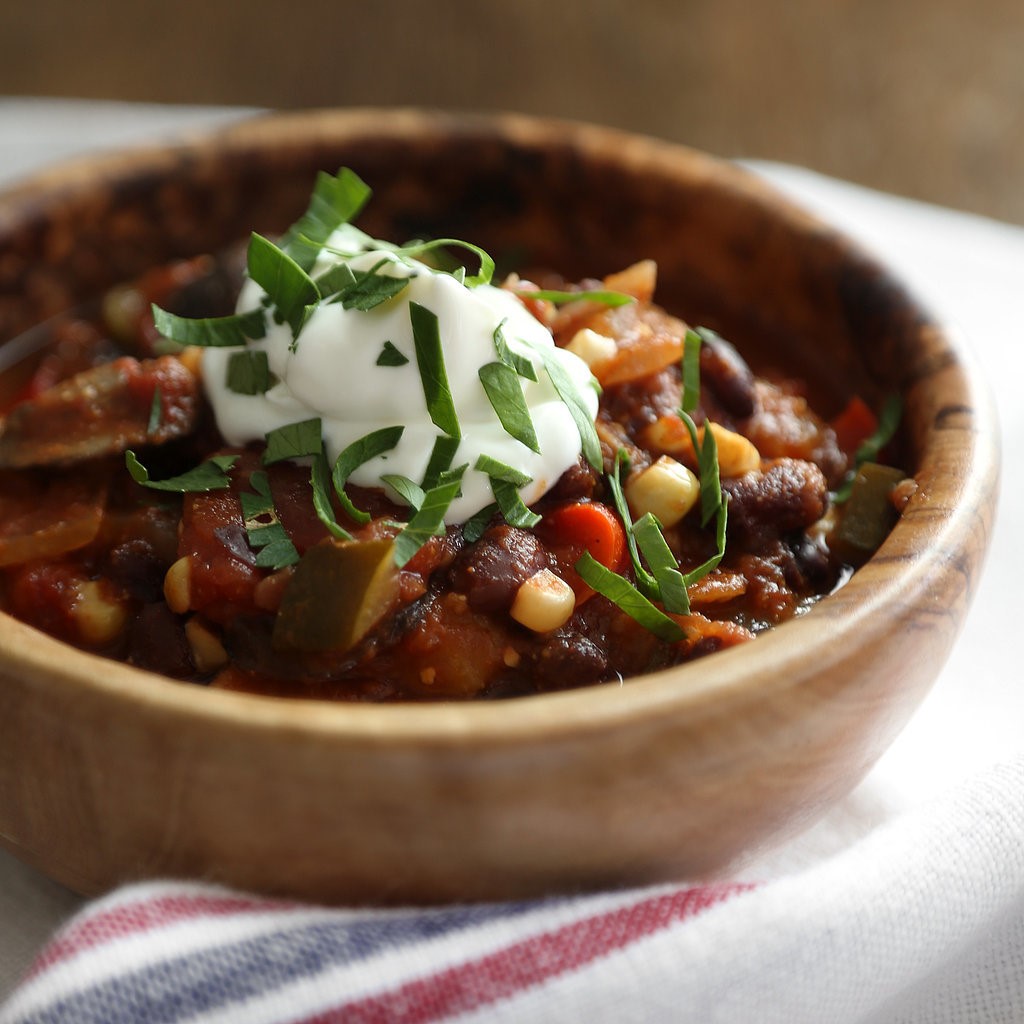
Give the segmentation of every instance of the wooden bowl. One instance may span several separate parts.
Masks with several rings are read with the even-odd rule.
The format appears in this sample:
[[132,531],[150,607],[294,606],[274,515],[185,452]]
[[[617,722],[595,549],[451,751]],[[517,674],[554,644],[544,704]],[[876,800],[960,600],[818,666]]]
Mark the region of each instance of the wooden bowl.
[[976,584],[991,526],[996,485],[996,428],[971,369],[952,340],[881,266],[743,171],[686,149],[603,129],[511,117],[488,119],[407,112],[347,111],[266,117],[169,147],[87,159],[38,176],[0,200],[0,338],[7,338],[158,261],[215,248],[255,230],[279,231],[303,209],[315,170],[349,164],[376,189],[362,227],[385,238],[438,234],[470,238],[495,252],[558,268],[569,277],[601,275],[644,256],[659,261],[659,301],[692,321],[717,327],[742,347],[810,379],[826,416],[853,390],[874,399],[896,388],[906,401],[900,444],[919,489],[886,543],[846,586],[805,615],[750,643],[686,666],[613,685],[494,703],[361,706],[283,700],[198,689],[78,652],[7,617],[0,617],[0,839],[15,854],[74,889],[93,894],[123,881],[159,875],[211,879],[269,893],[358,903],[518,897],[655,880],[707,877],[804,826],[852,788],[896,735],[936,675],[953,642]]

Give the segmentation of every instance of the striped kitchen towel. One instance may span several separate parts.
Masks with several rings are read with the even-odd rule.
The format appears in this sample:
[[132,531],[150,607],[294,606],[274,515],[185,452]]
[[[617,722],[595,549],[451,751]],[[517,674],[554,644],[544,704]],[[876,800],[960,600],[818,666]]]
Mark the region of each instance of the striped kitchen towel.
[[859,1024],[992,1024],[1024,1021],[1024,762],[1024,757],[983,774],[930,806],[902,816],[834,857],[774,881],[672,886],[529,902],[422,909],[340,910],[266,900],[198,884],[158,883],[127,887],[91,905],[51,942],[0,1014],[2,1024],[65,1022],[80,1024],[390,1022],[603,1022],[694,1021]]

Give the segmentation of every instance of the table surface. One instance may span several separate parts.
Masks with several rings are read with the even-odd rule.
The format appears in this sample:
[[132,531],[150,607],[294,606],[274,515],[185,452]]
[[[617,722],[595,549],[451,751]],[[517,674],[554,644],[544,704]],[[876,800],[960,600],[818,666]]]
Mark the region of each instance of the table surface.
[[[1002,425],[1005,459],[1001,504],[988,565],[965,628],[944,671],[918,714],[862,784],[817,826],[747,869],[763,878],[778,877],[823,860],[899,814],[944,791],[975,772],[1024,751],[1020,723],[1024,718],[1024,691],[1009,638],[1017,627],[1015,602],[1009,598],[1024,567],[1024,548],[1014,543],[1008,511],[1021,506],[1024,495],[1024,474],[1014,457],[1018,441],[1024,441],[1024,405],[1017,394],[1024,375],[1024,341],[1017,304],[1024,285],[1024,229],[864,190],[796,168],[751,161],[749,166],[883,256],[945,321],[961,332],[987,374]],[[212,127],[248,114],[248,110],[26,99],[0,99],[0,187],[48,163],[77,153],[169,137],[186,128]],[[80,905],[80,899],[0,851],[0,1001],[47,936]]]

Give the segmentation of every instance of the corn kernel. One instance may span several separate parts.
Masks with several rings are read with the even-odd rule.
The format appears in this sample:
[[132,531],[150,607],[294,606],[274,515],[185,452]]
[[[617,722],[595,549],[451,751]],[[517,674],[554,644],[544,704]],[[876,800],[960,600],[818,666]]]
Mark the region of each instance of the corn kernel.
[[[710,429],[716,442],[721,477],[736,477],[760,468],[761,456],[755,445],[743,435],[712,422],[697,428],[698,442],[703,443],[706,428]],[[696,462],[696,456],[688,430],[679,416],[665,415],[647,425],[641,433],[641,441],[649,448],[671,453],[692,463]]]
[[[641,443],[647,448],[678,456],[696,464],[696,456],[689,432],[682,419],[676,415],[664,415],[642,428],[640,435]],[[698,431],[698,437],[702,436],[703,426]]]
[[91,647],[101,647],[113,642],[125,626],[127,615],[125,607],[118,601],[107,595],[99,581],[84,580],[76,584],[77,599],[72,607],[72,615],[82,641]]
[[185,633],[195,667],[201,673],[211,672],[223,667],[228,661],[228,655],[219,638],[206,626],[193,617],[184,625]]
[[576,332],[565,348],[586,363],[589,368],[596,373],[598,369],[611,361],[617,353],[617,345],[613,339],[590,328],[582,328]]
[[166,573],[163,588],[165,600],[169,608],[177,614],[182,614],[189,610],[191,597],[190,588],[191,560],[189,556],[184,556],[172,564]]
[[746,437],[712,422],[708,425],[716,442],[720,475],[725,478],[741,476],[760,468],[761,456],[755,445]]
[[259,608],[266,611],[276,612],[280,607],[285,589],[294,575],[294,567],[287,567],[262,578],[256,585],[253,591],[253,602]]
[[528,579],[519,587],[510,612],[512,618],[534,632],[543,633],[557,629],[572,616],[575,606],[575,594],[569,585],[549,569],[543,569]]
[[625,494],[634,518],[639,518],[650,512],[666,527],[671,527],[680,521],[698,501],[700,494],[700,485],[697,477],[686,467],[668,456],[662,456],[655,463],[643,470],[630,476],[625,485]]

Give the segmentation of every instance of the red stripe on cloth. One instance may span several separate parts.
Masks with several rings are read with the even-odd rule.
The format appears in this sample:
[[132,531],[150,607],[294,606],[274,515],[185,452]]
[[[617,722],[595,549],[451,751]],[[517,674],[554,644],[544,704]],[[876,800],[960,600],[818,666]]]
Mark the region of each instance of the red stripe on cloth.
[[262,900],[247,897],[177,893],[172,895],[143,898],[83,917],[79,922],[73,923],[42,950],[30,968],[26,978],[33,977],[61,961],[69,959],[80,953],[129,936],[142,934],[189,918],[212,917],[286,909],[292,905],[280,901]]
[[501,950],[408,983],[390,991],[345,1004],[305,1019],[295,1024],[426,1024],[441,1018],[477,1009],[583,966],[671,924],[696,915],[718,903],[755,887],[751,883],[694,887],[657,896],[569,924],[513,944]]

